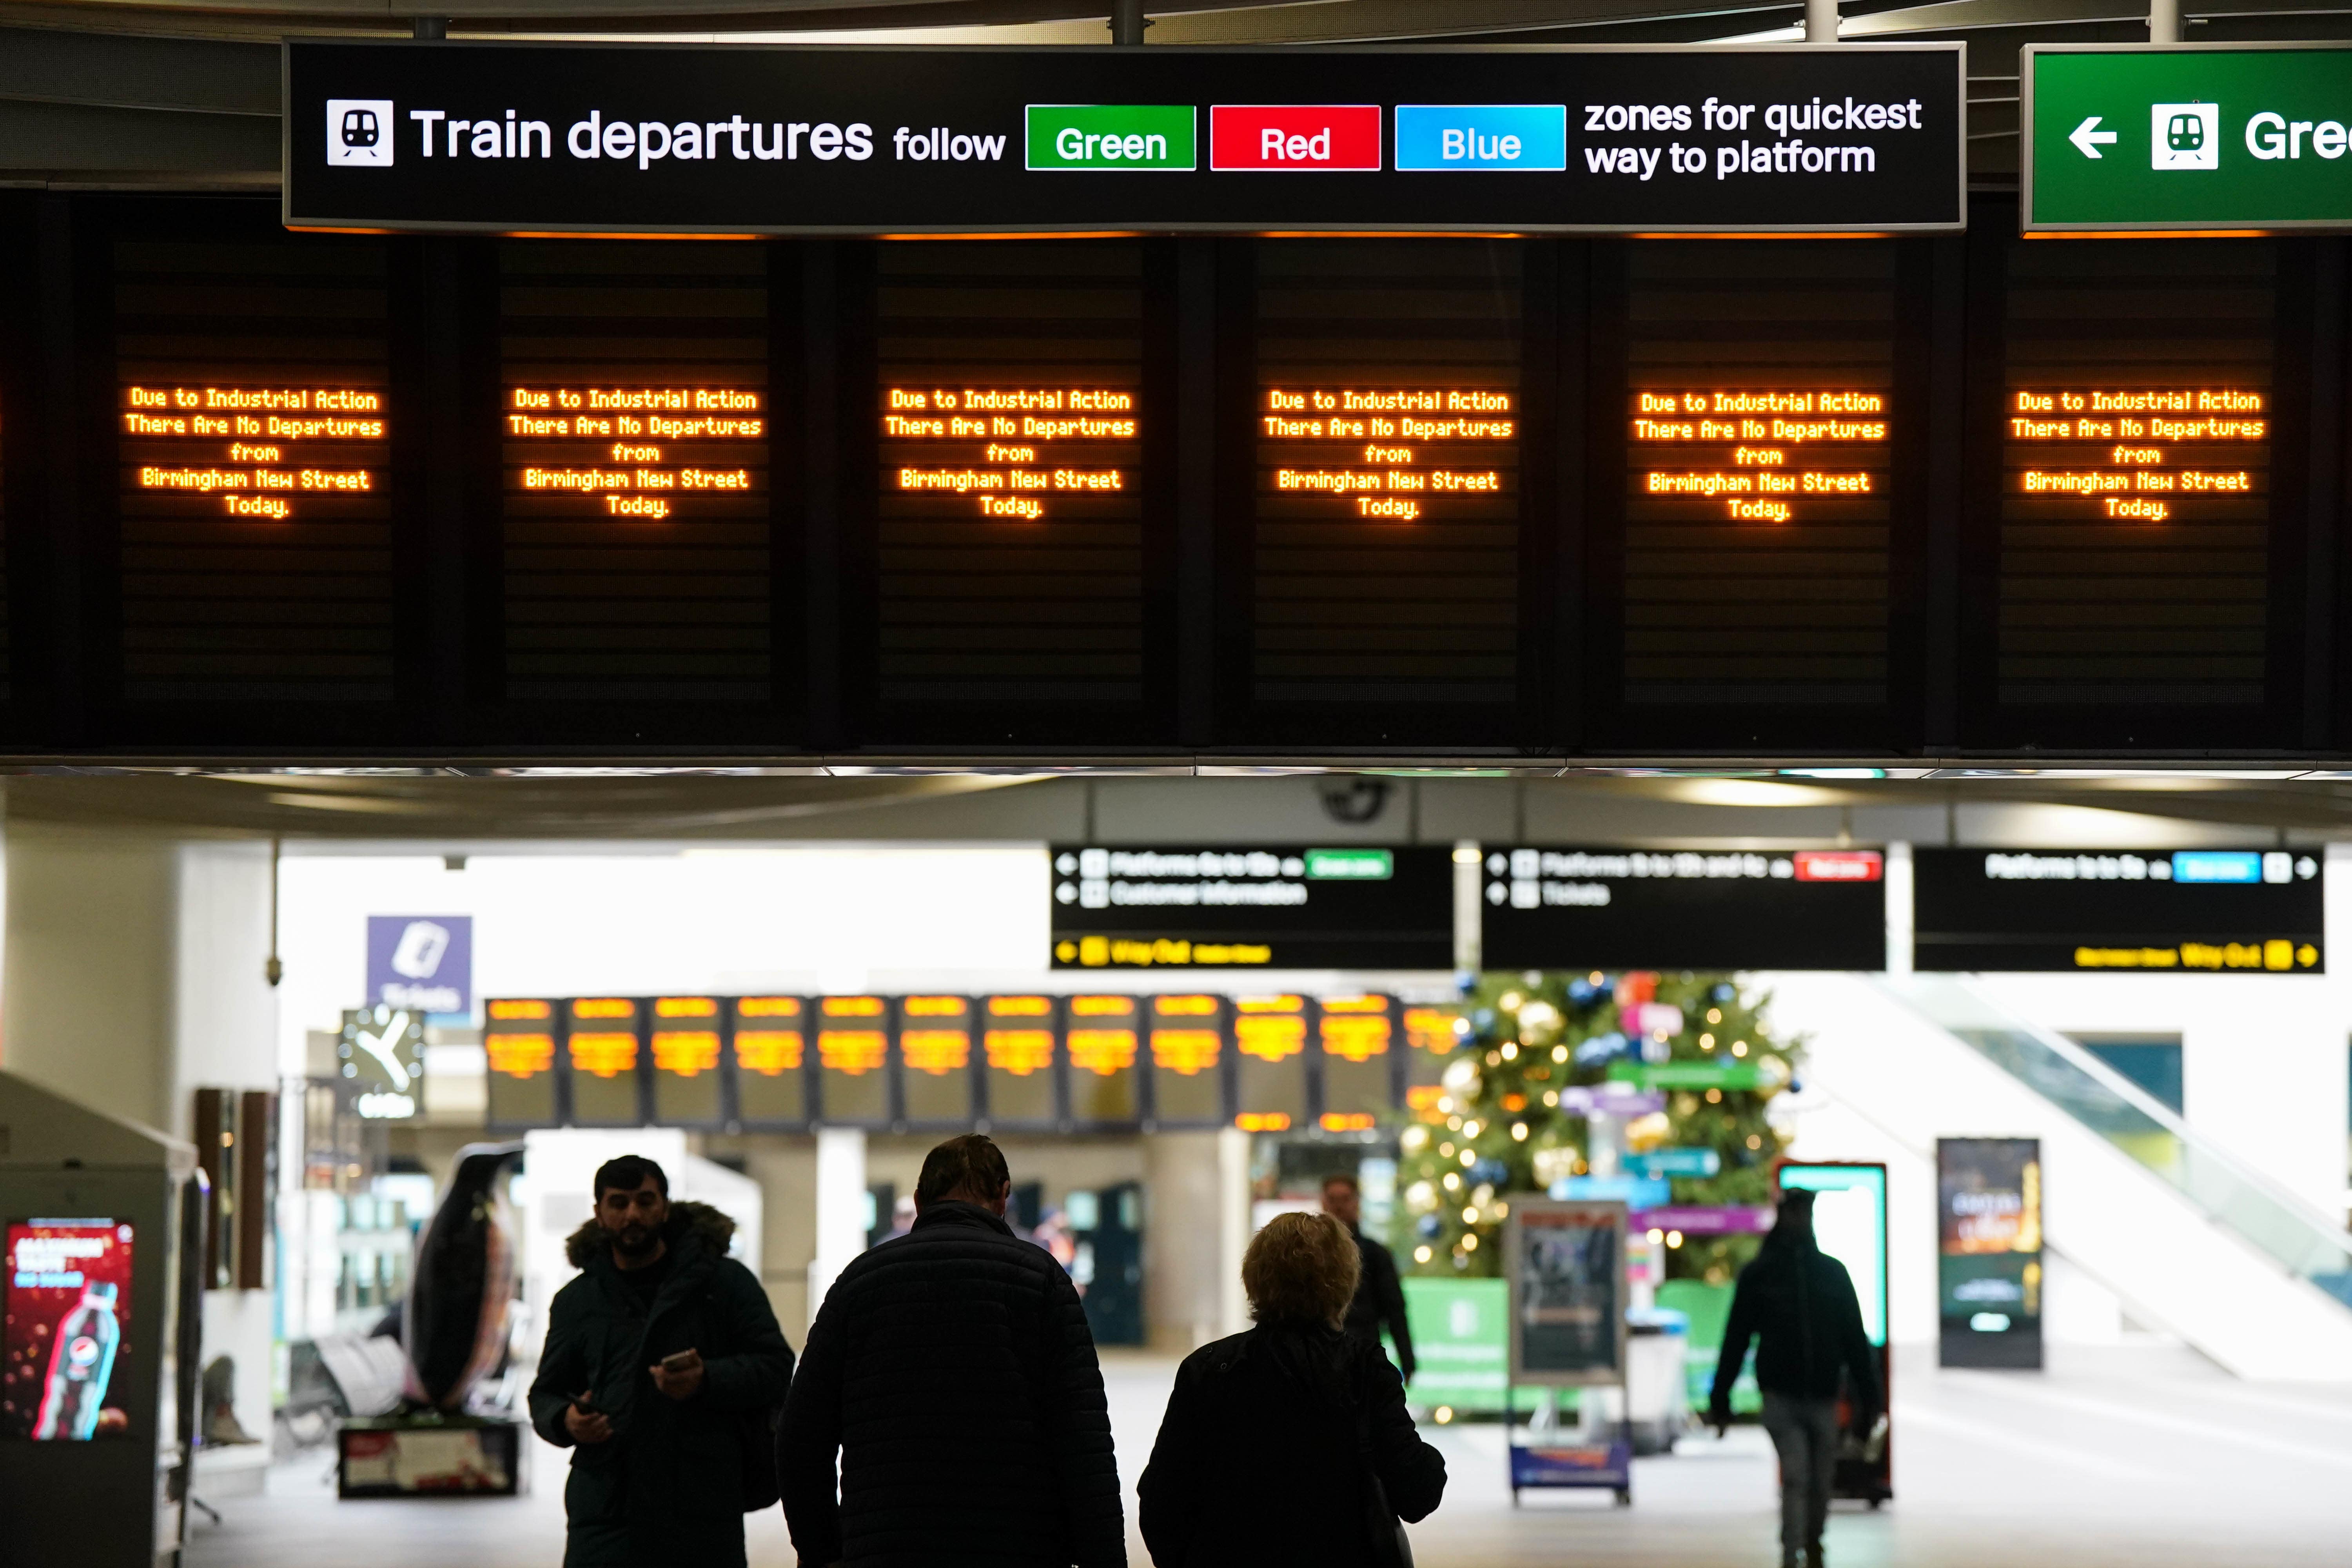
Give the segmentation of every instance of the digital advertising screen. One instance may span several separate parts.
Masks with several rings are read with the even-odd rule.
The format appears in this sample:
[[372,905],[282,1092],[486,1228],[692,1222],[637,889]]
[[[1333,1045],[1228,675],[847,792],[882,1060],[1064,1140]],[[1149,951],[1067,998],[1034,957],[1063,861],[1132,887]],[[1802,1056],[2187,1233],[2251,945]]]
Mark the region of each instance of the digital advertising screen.
[[2325,860],[2319,850],[2246,847],[2161,851],[2031,849],[1915,849],[1915,963],[1919,971],[2279,974],[2326,973]]
[[1328,1131],[1369,1131],[1377,1124],[1380,1115],[1394,1106],[1391,1070],[1399,1046],[1395,1000],[1382,995],[1322,997],[1317,1006],[1317,1035],[1321,1056],[1323,1091],[1319,1125]]
[[1490,848],[1485,861],[1483,928],[1484,961],[1495,969],[1644,967],[1874,971],[1885,967],[1884,855],[1877,849],[1643,851],[1616,848]]
[[1439,847],[1316,847],[1155,848],[1057,846],[1053,848],[1052,911],[1053,966],[1057,969],[1272,968],[1332,967],[1450,970],[1453,960],[1451,849]]
[[1139,1114],[1138,1063],[1142,999],[1132,995],[1077,995],[1068,997],[1065,1037],[1068,1059],[1070,1113],[1075,1121],[1114,1123],[1134,1121]]
[[632,998],[578,998],[569,1002],[570,1026],[565,1043],[571,1093],[570,1120],[572,1124],[585,1126],[635,1126],[645,1120],[639,1095],[640,1043],[638,1030],[639,1004]]
[[554,1126],[559,1121],[556,1062],[556,1002],[549,998],[488,999],[484,1032],[488,1125],[505,1127]]
[[747,996],[735,999],[732,1046],[735,1063],[738,1114],[744,1123],[803,1123],[810,1118],[805,1075],[807,1004],[799,996]]
[[719,998],[705,996],[655,997],[648,1054],[651,1060],[655,1121],[666,1124],[716,1127],[725,1120],[723,1099],[721,1008]]
[[822,1117],[824,1121],[871,1124],[889,1121],[891,1111],[887,1068],[890,1018],[888,999],[875,995],[833,995],[818,999],[817,1045]]
[[[1820,1250],[1843,1266],[1854,1288],[1866,1335],[1876,1352],[1876,1368],[1883,1401],[1891,1386],[1892,1358],[1888,1350],[1889,1297],[1886,1167],[1876,1163],[1789,1163],[1780,1165],[1776,1175],[1781,1190],[1808,1190],[1815,1193],[1814,1234]],[[1893,1496],[1892,1428],[1873,1453],[1842,1449],[1833,1470],[1833,1496],[1880,1502]],[[1889,1405],[1882,1403],[1880,1415],[1888,1415]]]
[[1626,1289],[1625,1205],[1616,1202],[1517,1198],[1507,1216],[1506,1275],[1509,1294],[1509,1381],[1519,1385],[1617,1384],[1625,1375]]
[[1295,994],[1240,995],[1234,1000],[1232,1027],[1237,1073],[1235,1125],[1246,1131],[1279,1131],[1303,1126],[1307,1122],[1308,1005],[1306,997]]
[[1225,1001],[1216,994],[1156,994],[1148,1001],[1148,1028],[1155,1121],[1162,1124],[1222,1125],[1227,1118],[1223,1070],[1225,1044]]
[[898,1046],[902,1070],[903,1116],[909,1121],[965,1123],[972,1120],[972,1005],[970,998],[957,995],[908,995],[899,999]]
[[1942,1366],[2039,1367],[2042,1362],[2042,1185],[2039,1140],[2013,1138],[1942,1138],[1937,1141],[1939,1355]]
[[131,1426],[125,1404],[113,1391],[131,1385],[127,1374],[135,1342],[129,1336],[134,1249],[133,1226],[116,1218],[30,1218],[7,1221],[4,1326],[0,1324],[0,1440],[85,1441],[128,1436]]

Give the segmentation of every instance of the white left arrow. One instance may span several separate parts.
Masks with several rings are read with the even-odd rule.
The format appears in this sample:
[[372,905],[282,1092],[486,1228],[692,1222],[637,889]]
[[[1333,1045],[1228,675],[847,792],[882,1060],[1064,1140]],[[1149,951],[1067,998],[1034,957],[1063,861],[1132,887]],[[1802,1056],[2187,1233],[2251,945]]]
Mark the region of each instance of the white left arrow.
[[2094,115],[2087,118],[2067,137],[2085,157],[2095,161],[2102,159],[2102,153],[2097,149],[2097,144],[2113,144],[2118,141],[2118,133],[2112,131],[2099,131],[2095,129],[2101,122],[2103,116]]

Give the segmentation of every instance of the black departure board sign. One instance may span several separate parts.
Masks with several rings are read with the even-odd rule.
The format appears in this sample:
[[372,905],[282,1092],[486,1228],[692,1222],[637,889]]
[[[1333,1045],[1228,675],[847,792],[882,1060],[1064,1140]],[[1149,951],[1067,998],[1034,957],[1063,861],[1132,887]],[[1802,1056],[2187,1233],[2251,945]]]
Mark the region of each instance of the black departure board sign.
[[969,233],[1197,229],[1563,232],[1959,229],[1963,225],[1963,56],[1958,44],[1447,48],[969,49],[302,40],[286,46],[284,220],[296,227],[626,233]]
[[739,1120],[747,1126],[803,1126],[810,1120],[806,1073],[808,1004],[799,996],[749,996],[734,999],[731,1045]]
[[1142,999],[1132,995],[1076,994],[1067,998],[1065,1032],[1071,1116],[1075,1121],[1088,1123],[1120,1123],[1135,1121],[1139,1114],[1138,1062]]
[[1451,850],[1433,847],[1317,847],[1154,848],[1056,846],[1053,851],[1053,963],[1055,969],[1326,968],[1451,969],[1453,956]]
[[647,1056],[650,1059],[654,1121],[662,1124],[716,1127],[725,1120],[722,1061],[722,1010],[719,999],[709,996],[662,996],[652,999]]
[[1148,1001],[1148,1039],[1151,1073],[1153,1119],[1160,1125],[1221,1125],[1226,1121],[1223,1068],[1226,1043],[1224,998],[1209,994],[1154,995]]
[[639,1003],[632,998],[574,998],[567,1005],[569,1026],[564,1044],[571,1095],[570,1121],[579,1126],[634,1126],[645,1121],[639,1089],[640,1055]]
[[1885,967],[1884,862],[1876,849],[1649,851],[1628,848],[1525,847],[1490,849],[1484,866],[1483,953],[1487,967],[1499,969],[1608,968],[1879,970]]
[[1055,1077],[1058,1007],[1055,997],[1040,994],[997,994],[982,999],[982,1044],[985,1065],[986,1116],[992,1125],[1045,1126],[1058,1118]]
[[502,1128],[557,1125],[561,1120],[557,1065],[557,1004],[546,998],[488,999],[483,1037],[486,1059],[486,1121],[489,1126]]
[[972,1006],[969,998],[958,995],[907,995],[898,1000],[898,1037],[904,1119],[910,1122],[963,1124],[972,1120]]
[[1317,1005],[1317,1034],[1323,1089],[1318,1124],[1328,1131],[1370,1131],[1396,1103],[1393,1069],[1402,1045],[1394,999],[1381,995],[1324,997]]
[[831,1123],[887,1124],[892,1118],[888,1068],[891,1008],[887,998],[874,994],[819,997],[816,1004],[816,1050],[819,1070],[821,1120]]
[[2246,847],[2161,851],[1939,848],[1915,850],[1915,964],[1919,970],[1954,972],[2112,972],[2194,973],[2316,973],[2325,972],[2325,861],[2318,851]]

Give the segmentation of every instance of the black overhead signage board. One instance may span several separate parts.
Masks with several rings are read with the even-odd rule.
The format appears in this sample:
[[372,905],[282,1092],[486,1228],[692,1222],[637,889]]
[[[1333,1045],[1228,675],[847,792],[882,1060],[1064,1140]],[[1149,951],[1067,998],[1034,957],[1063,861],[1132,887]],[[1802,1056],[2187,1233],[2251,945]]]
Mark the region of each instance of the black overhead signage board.
[[2323,973],[2325,934],[2324,858],[2318,850],[2246,847],[2166,851],[2028,849],[1922,849],[1915,852],[1915,963],[1918,970],[1955,972],[2144,972],[2187,973]]
[[1189,847],[1166,848],[1057,846],[1053,848],[1053,964],[1056,969],[1318,968],[1450,970],[1453,966],[1451,849],[1440,847]]
[[1963,61],[1958,44],[1727,47],[1134,50],[315,41],[286,45],[284,220],[294,227],[529,232],[844,234],[1153,231],[1883,232],[1963,227]]
[[1482,942],[1485,965],[1492,970],[1597,967],[1873,971],[1885,968],[1885,894],[1883,853],[1877,849],[1646,851],[1617,848],[1489,848],[1485,863]]

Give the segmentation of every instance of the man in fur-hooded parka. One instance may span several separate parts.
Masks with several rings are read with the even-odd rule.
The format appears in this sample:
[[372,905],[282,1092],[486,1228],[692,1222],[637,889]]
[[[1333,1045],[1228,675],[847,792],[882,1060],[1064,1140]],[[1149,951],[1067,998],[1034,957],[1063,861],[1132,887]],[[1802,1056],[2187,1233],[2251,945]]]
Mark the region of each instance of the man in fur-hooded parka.
[[[596,1213],[567,1240],[568,1258],[583,1271],[557,1293],[551,1305],[547,1342],[529,1400],[534,1428],[549,1442],[575,1450],[564,1496],[569,1527],[564,1568],[743,1568],[744,1458],[769,1440],[767,1413],[783,1399],[794,1361],[757,1278],[726,1254],[735,1223],[709,1205],[667,1201],[666,1179],[654,1163],[627,1155],[597,1172]],[[664,1359],[692,1351],[700,1363],[683,1371],[663,1369]]]

